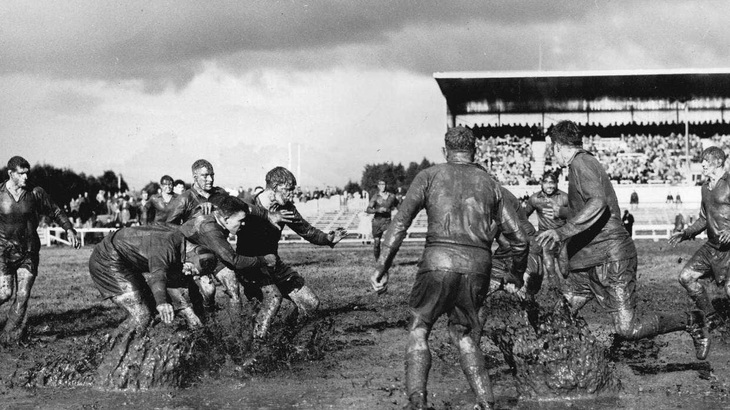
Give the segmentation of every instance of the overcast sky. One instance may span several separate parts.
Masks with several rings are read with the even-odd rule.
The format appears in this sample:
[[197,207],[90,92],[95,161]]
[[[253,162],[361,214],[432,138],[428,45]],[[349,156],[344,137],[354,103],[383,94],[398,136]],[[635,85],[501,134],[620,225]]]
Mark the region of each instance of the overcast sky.
[[379,162],[441,161],[440,148],[446,125],[446,105],[432,74],[438,71],[643,69],[730,67],[730,1],[595,1],[525,0],[475,1],[227,1],[1,1],[0,8],[0,144],[5,160],[16,153],[24,156],[33,164],[40,162],[97,175],[108,169],[121,173],[134,189],[165,174],[190,181],[190,164],[197,158],[207,158],[214,164],[217,184],[230,187],[261,185],[266,171],[276,165],[289,166],[289,143],[292,147],[292,171],[297,171],[298,143],[301,147],[301,184],[308,186],[342,186],[350,179],[358,181],[365,164]]

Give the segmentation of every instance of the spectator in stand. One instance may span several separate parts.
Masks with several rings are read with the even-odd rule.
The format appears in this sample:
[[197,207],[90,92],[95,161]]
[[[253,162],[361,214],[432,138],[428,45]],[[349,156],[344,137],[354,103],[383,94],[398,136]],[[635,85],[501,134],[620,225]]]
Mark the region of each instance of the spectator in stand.
[[633,190],[630,196],[630,205],[631,209],[638,209],[639,203],[639,197],[637,192],[635,191],[637,190]]
[[173,192],[177,195],[181,195],[186,189],[186,185],[184,181],[180,179],[174,181],[173,188]]
[[625,229],[626,229],[629,234],[629,236],[633,237],[633,231],[634,219],[633,215],[628,211],[630,210],[625,210],[622,218],[622,222]]

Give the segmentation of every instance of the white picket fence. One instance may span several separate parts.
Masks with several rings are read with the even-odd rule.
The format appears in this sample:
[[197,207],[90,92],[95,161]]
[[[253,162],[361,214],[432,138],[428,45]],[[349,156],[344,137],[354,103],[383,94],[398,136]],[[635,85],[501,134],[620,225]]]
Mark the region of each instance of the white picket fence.
[[[635,225],[633,238],[637,240],[649,240],[658,241],[668,239],[675,226],[667,223],[662,225]],[[47,227],[43,228],[39,228],[38,232],[42,245],[49,246],[56,244],[70,245],[68,241],[64,239],[65,233],[63,229],[59,227]],[[115,228],[80,228],[76,230],[79,235],[81,245],[85,247],[87,235],[100,233],[105,236],[117,229]],[[350,231],[348,237],[342,240],[343,243],[368,243],[372,241],[371,233],[368,228],[367,232],[357,231]],[[426,227],[416,227],[408,230],[405,241],[425,241]],[[306,241],[297,235],[290,231],[284,230],[280,243],[284,244],[291,243],[306,243]],[[705,233],[701,233],[697,238],[706,238]]]

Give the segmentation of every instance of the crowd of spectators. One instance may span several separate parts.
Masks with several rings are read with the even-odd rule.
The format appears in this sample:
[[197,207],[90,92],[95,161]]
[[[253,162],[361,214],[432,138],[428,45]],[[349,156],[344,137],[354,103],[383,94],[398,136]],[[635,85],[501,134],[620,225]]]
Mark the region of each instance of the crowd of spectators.
[[503,137],[480,137],[477,141],[476,161],[484,164],[497,179],[501,183],[507,185],[526,185],[537,184],[537,180],[532,175],[531,165],[534,160],[531,145],[531,140],[528,138],[508,135]]
[[520,124],[491,125],[491,124],[484,125],[484,124],[479,125],[475,124],[471,129],[475,137],[478,139],[494,137],[496,138],[500,137],[509,136],[520,138],[525,138],[531,140],[540,140],[544,139],[542,127],[540,124],[536,124],[528,125],[526,122],[524,125]]

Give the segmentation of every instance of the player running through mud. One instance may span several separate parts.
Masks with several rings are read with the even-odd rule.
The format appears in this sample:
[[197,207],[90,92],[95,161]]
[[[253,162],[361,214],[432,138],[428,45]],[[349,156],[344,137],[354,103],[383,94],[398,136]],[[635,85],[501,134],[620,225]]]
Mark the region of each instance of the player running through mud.
[[38,274],[40,240],[37,232],[40,216],[45,215],[51,218],[65,230],[71,246],[78,249],[80,245],[77,234],[67,216],[50,198],[42,187],[29,187],[28,180],[30,168],[29,162],[20,156],[14,156],[8,161],[7,166],[9,179],[0,185],[0,306],[15,296],[15,300],[8,312],[6,322],[0,337],[0,342],[8,344],[20,342],[24,338],[26,331],[26,315],[32,287]]
[[708,326],[713,329],[725,323],[717,312],[709,299],[705,288],[699,280],[703,278],[712,278],[719,285],[723,285],[726,295],[730,296],[730,281],[727,273],[730,268],[730,176],[725,170],[726,153],[721,149],[713,146],[704,150],[701,157],[703,174],[706,178],[701,188],[701,205],[698,219],[690,226],[671,235],[668,242],[673,245],[692,238],[706,230],[708,239],[706,243],[702,245],[685,265],[679,276],[679,281],[685,289],[698,308],[704,312],[708,320]]
[[595,298],[602,308],[611,315],[615,332],[624,339],[635,340],[677,331],[687,331],[693,338],[697,359],[705,359],[709,350],[709,334],[703,311],[658,314],[652,313],[639,318],[636,312],[637,298],[636,285],[637,253],[633,240],[623,227],[616,195],[604,168],[593,155],[583,149],[582,135],[576,123],[567,120],[556,123],[552,131],[553,147],[556,160],[562,166],[568,166],[570,217],[562,227],[547,230],[538,235],[537,240],[544,247],[551,247],[563,241],[568,241],[567,246],[570,270],[563,284],[563,294],[571,306],[571,310],[574,315],[590,300]]
[[[558,189],[558,177],[554,172],[546,171],[541,178],[541,190],[531,195],[526,202],[525,207],[525,215],[529,218],[533,212],[537,212],[538,220],[538,234],[546,231],[550,229],[556,229],[564,225],[567,219],[569,210],[568,205],[568,194],[563,191]],[[541,256],[542,264],[545,273],[557,283],[557,280],[564,275],[559,262],[562,244],[556,244],[551,248],[544,248],[535,241],[531,244],[531,253],[537,253]],[[532,249],[533,245],[536,249]]]
[[150,306],[155,306],[162,322],[167,324],[172,323],[176,311],[184,318],[190,328],[199,327],[202,323],[193,311],[188,293],[189,282],[187,276],[209,274],[216,265],[216,259],[211,250],[189,243],[177,229],[161,225],[146,225],[124,228],[108,235],[95,247],[89,261],[89,270],[92,279],[103,298],[110,298],[113,302],[127,311],[128,315],[119,328],[118,333],[145,329],[152,319]]
[[389,270],[412,221],[422,209],[426,209],[428,220],[428,233],[424,251],[409,301],[412,316],[406,351],[406,387],[410,409],[427,409],[427,382],[431,364],[431,354],[428,342],[430,332],[437,319],[443,314],[449,314],[448,326],[451,340],[459,349],[461,367],[476,398],[478,408],[485,409],[492,408],[494,401],[491,384],[482,353],[470,333],[479,326],[477,310],[481,305],[490,280],[492,233],[492,223],[497,222],[500,230],[509,240],[515,256],[512,273],[515,277],[522,277],[527,263],[527,239],[519,226],[519,220],[513,209],[505,206],[499,185],[483,168],[474,163],[475,139],[471,131],[464,127],[455,127],[446,131],[444,152],[447,162],[421,171],[414,179],[400,207],[383,240],[383,252],[371,277],[372,287],[379,292],[386,291],[389,278]]
[[376,262],[380,255],[381,245],[381,238],[391,222],[392,212],[398,205],[398,201],[395,195],[386,190],[387,186],[385,181],[381,180],[377,183],[378,191],[371,199],[366,209],[366,213],[373,214],[372,225],[373,246],[374,256]]
[[[242,269],[232,269],[226,266],[225,278],[234,274],[243,286],[245,295],[250,298],[258,299],[261,303],[255,319],[254,332],[254,350],[261,346],[278,311],[284,298],[291,300],[294,304],[300,323],[318,309],[320,302],[315,293],[305,284],[305,280],[298,272],[282,261],[278,254],[278,245],[284,227],[288,227],[293,231],[312,244],[333,247],[348,233],[343,227],[326,233],[313,226],[302,217],[292,201],[297,179],[287,168],[275,167],[266,174],[266,188],[254,198],[254,203],[249,205],[277,212],[284,212],[288,220],[272,224],[268,218],[253,215],[246,219],[246,223],[237,233],[236,253],[252,257],[258,257],[271,254],[276,256],[275,266],[265,269],[253,267]],[[229,289],[230,294],[239,294],[235,289]]]

